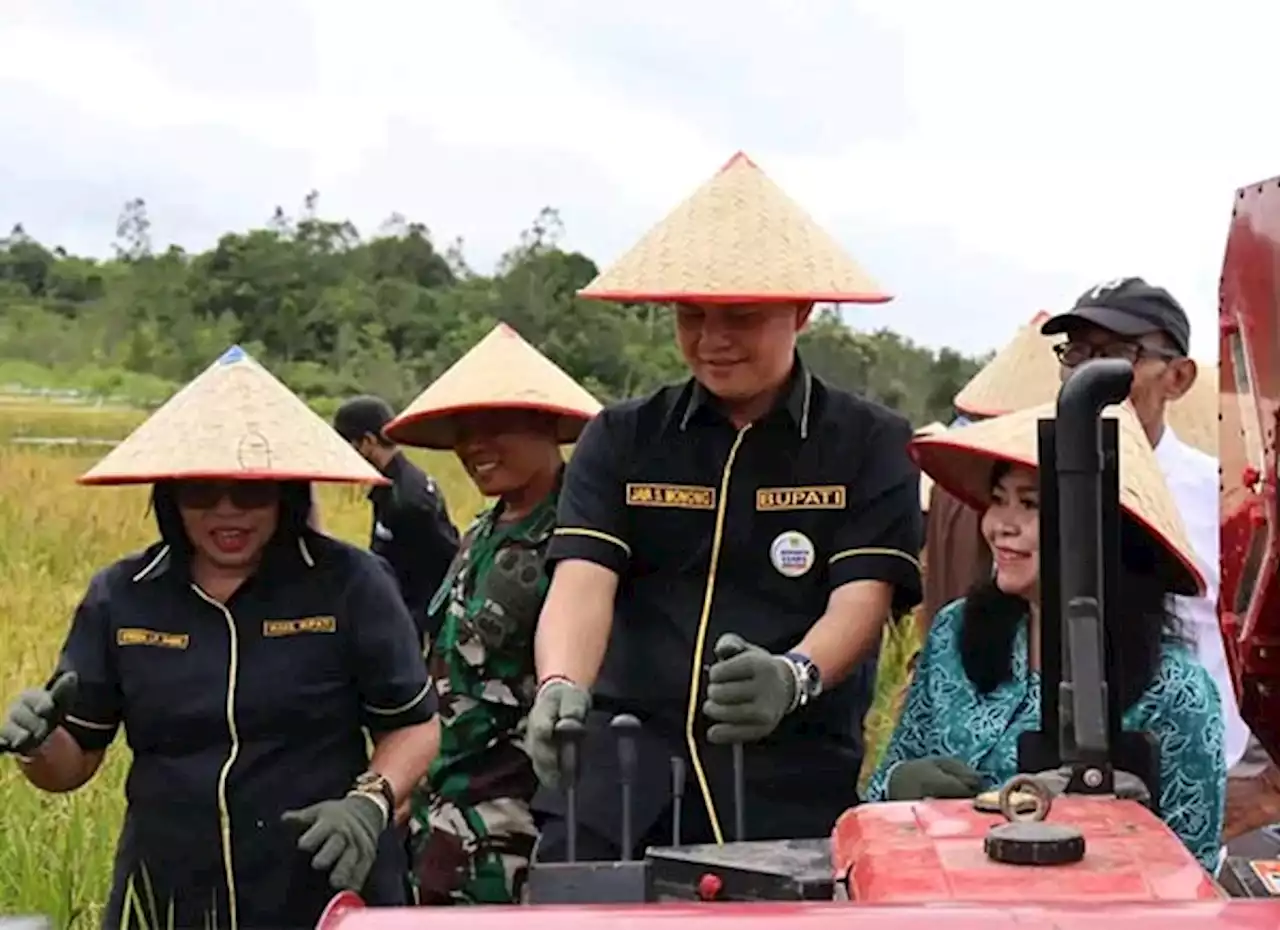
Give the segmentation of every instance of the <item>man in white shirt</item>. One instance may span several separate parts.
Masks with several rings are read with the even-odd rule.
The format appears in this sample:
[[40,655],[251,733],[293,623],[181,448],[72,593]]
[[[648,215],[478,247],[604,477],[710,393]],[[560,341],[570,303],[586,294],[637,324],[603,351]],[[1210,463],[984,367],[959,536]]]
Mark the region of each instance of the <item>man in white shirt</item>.
[[1071,369],[1096,357],[1123,358],[1134,364],[1134,379],[1130,399],[1153,446],[1165,478],[1177,504],[1208,586],[1205,598],[1176,598],[1176,611],[1188,626],[1187,633],[1194,638],[1197,656],[1219,686],[1225,725],[1224,752],[1229,770],[1242,760],[1251,735],[1239,713],[1216,612],[1220,574],[1218,460],[1180,441],[1166,421],[1166,406],[1186,395],[1198,375],[1196,363],[1189,358],[1190,324],[1182,306],[1164,289],[1150,285],[1138,277],[1111,280],[1084,293],[1069,312],[1048,319],[1040,330],[1045,335],[1066,334],[1068,340],[1055,346],[1064,379]]

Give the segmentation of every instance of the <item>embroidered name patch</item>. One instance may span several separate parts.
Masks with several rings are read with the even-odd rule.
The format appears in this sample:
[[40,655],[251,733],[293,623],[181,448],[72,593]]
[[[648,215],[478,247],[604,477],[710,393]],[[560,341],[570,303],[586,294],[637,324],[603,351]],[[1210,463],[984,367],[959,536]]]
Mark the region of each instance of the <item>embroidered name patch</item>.
[[813,486],[761,488],[756,491],[756,511],[821,510],[840,510],[846,508],[846,486],[834,485],[832,486]]
[[336,629],[336,619],[332,616],[316,616],[310,617],[286,620],[268,620],[263,622],[262,630],[264,637],[280,637],[311,633],[334,633]]
[[116,640],[118,646],[148,646],[184,650],[188,648],[189,642],[189,634],[166,633],[139,628],[122,628],[117,631]]
[[628,506],[670,508],[704,510],[714,510],[716,505],[716,490],[710,487],[664,484],[630,483],[626,485],[626,502]]

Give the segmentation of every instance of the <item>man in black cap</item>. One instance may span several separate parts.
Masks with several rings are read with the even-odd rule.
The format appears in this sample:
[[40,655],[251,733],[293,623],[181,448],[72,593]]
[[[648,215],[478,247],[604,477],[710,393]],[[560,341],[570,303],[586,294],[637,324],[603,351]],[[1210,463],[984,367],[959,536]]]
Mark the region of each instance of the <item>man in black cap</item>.
[[1167,407],[1185,396],[1198,378],[1197,364],[1189,358],[1190,326],[1186,313],[1169,292],[1138,277],[1124,277],[1102,283],[1082,294],[1070,311],[1048,319],[1040,330],[1045,335],[1066,334],[1066,341],[1055,346],[1064,380],[1072,369],[1093,358],[1124,358],[1135,366],[1130,399],[1151,442],[1164,477],[1171,491],[1209,587],[1204,598],[1175,598],[1177,613],[1188,622],[1198,657],[1219,686],[1225,726],[1224,749],[1228,769],[1240,762],[1251,736],[1240,716],[1222,642],[1216,607],[1220,573],[1219,560],[1218,460],[1180,440],[1165,420]]
[[372,489],[368,495],[374,512],[370,550],[386,559],[395,573],[403,597],[423,636],[433,633],[427,627],[427,605],[446,574],[459,546],[459,534],[451,521],[438,485],[382,434],[383,427],[395,417],[391,407],[381,398],[365,395],[348,400],[336,411],[334,429],[393,484]]

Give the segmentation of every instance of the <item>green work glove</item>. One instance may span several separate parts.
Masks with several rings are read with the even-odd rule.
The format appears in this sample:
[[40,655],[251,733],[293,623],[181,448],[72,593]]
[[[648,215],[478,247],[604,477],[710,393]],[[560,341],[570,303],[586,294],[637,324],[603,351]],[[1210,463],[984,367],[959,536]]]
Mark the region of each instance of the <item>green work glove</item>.
[[357,892],[362,888],[377,857],[379,839],[388,822],[389,815],[372,796],[354,792],[341,799],[324,801],[299,810],[285,812],[281,818],[282,822],[306,828],[297,841],[297,848],[304,853],[314,854],[311,863],[314,869],[329,873],[330,885],[336,889]]
[[560,764],[558,746],[554,736],[555,725],[559,720],[572,719],[584,724],[591,705],[591,696],[587,690],[569,681],[554,679],[543,684],[538,692],[528,716],[525,737],[525,747],[532,761],[535,773],[542,784],[551,788],[558,788],[560,781]]
[[797,683],[794,669],[788,661],[746,641],[735,633],[721,635],[714,648],[717,661],[709,669],[707,695],[702,711],[715,722],[708,730],[708,740],[714,744],[724,744],[754,742],[768,736],[791,709],[795,700]]
[[0,751],[10,751],[20,755],[30,754],[40,747],[60,724],[75,698],[78,686],[78,677],[75,672],[68,671],[59,675],[47,689],[34,688],[23,691],[12,705],[0,730]]
[[930,756],[900,763],[894,766],[888,780],[886,792],[888,800],[959,799],[976,797],[982,789],[984,778],[966,764],[954,758],[942,756]]

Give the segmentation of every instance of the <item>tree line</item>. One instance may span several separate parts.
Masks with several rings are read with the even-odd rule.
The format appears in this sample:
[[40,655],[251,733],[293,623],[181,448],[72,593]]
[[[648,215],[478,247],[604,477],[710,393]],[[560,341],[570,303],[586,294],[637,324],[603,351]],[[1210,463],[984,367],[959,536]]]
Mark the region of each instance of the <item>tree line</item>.
[[[468,266],[460,239],[440,248],[425,225],[394,214],[370,235],[362,235],[350,221],[322,217],[313,191],[293,217],[280,207],[262,227],[224,234],[210,250],[192,254],[175,245],[155,249],[146,204],[138,198],[123,205],[110,259],[81,257],[29,235],[20,222],[0,242],[0,385],[10,388],[65,389],[152,407],[237,342],[321,411],[353,393],[376,392],[396,404],[406,403],[500,321],[505,321],[603,401],[621,399],[687,376],[674,342],[669,309],[656,305],[619,306],[575,296],[599,269],[588,256],[560,248],[563,228],[555,209],[544,208],[488,275]],[[921,347],[887,329],[869,333],[853,331],[831,308],[820,308],[800,341],[811,368],[837,385],[863,393],[902,412],[917,425],[950,418],[952,397],[987,359]]]

